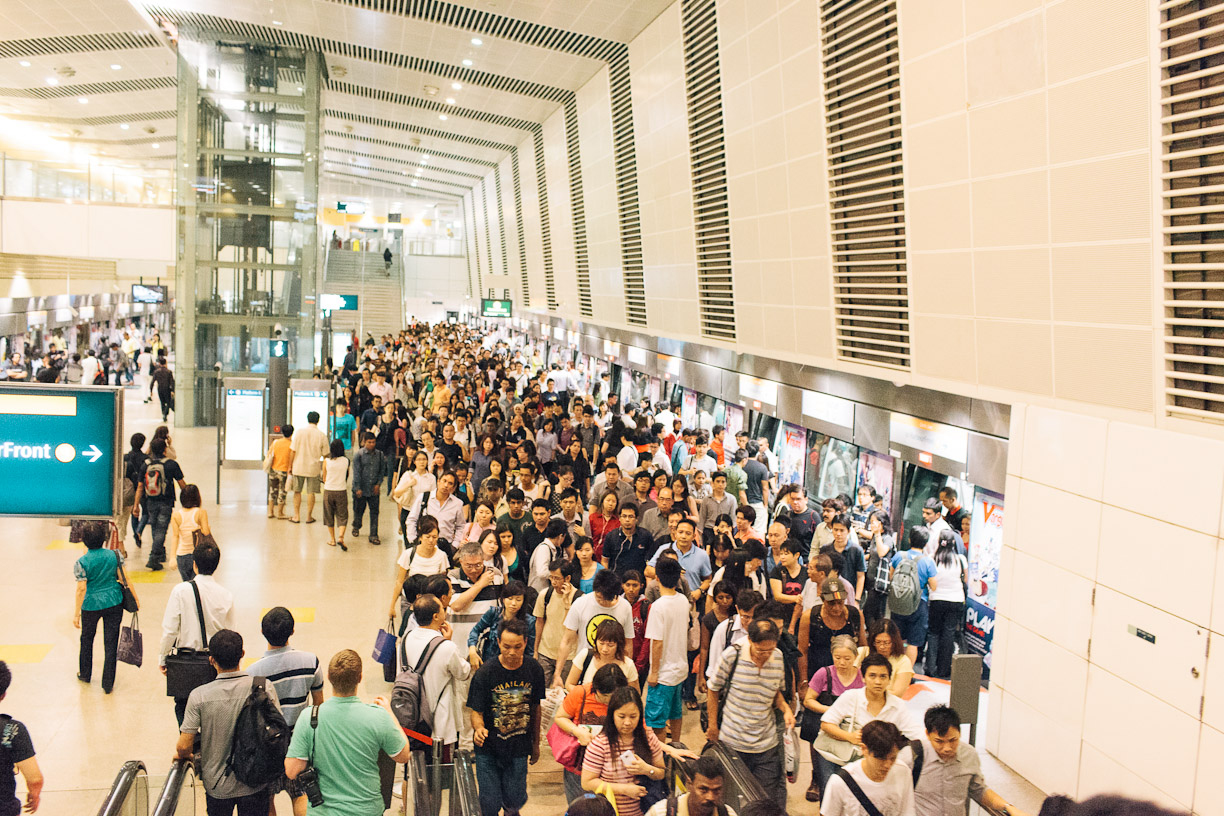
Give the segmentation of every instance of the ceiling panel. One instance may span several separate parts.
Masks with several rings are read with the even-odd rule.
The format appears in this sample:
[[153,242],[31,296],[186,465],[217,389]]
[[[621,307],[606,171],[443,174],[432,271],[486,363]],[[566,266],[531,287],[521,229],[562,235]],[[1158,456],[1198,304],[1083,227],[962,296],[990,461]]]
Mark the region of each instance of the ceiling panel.
[[450,0],[456,5],[596,37],[627,43],[648,26],[657,17],[677,0],[540,0]]
[[125,0],[5,0],[0,5],[0,36],[7,40],[131,30],[148,30],[144,18]]

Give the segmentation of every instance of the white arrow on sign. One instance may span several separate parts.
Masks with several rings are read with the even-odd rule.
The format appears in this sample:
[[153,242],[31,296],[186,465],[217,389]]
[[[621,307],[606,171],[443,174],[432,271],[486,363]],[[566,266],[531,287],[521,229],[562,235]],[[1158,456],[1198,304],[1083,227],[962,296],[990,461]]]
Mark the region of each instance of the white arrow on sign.
[[91,444],[90,448],[82,452],[82,455],[90,458],[91,463],[96,462],[104,453],[98,449],[96,445]]

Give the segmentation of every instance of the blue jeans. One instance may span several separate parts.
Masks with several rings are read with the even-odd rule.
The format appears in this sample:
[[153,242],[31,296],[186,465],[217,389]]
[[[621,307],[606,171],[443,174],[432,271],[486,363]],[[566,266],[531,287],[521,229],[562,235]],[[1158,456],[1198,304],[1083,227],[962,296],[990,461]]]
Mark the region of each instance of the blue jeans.
[[482,816],[498,816],[503,810],[507,814],[516,814],[527,802],[527,783],[528,761],[527,756],[511,757],[503,757],[477,752],[475,756],[476,771]]
[[929,603],[927,599],[923,599],[915,612],[909,615],[901,615],[893,614],[892,618],[898,627],[906,645],[916,647],[917,655],[914,661],[915,665],[922,660],[923,653],[928,633]]
[[194,562],[194,558],[192,554],[180,555],[176,557],[178,569],[181,577],[184,582],[190,581],[195,577]]
[[166,560],[165,541],[173,510],[173,504],[160,501],[150,501],[146,506],[149,519],[149,525],[152,529],[152,547],[150,551],[147,566],[151,567],[156,564],[161,564]]

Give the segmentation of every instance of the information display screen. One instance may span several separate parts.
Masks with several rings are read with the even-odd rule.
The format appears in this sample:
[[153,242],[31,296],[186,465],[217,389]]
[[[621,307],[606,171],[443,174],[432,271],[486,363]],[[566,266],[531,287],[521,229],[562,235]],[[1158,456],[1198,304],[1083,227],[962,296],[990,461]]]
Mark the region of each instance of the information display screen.
[[510,318],[512,315],[512,302],[509,300],[504,300],[482,299],[481,314],[484,317],[499,318]]
[[4,384],[0,386],[0,479],[10,488],[0,506],[0,516],[34,516],[72,518],[110,518],[119,512],[117,490],[121,458],[118,437],[122,422],[122,399],[120,389],[105,387],[83,387]]
[[[308,423],[307,417],[310,412],[317,412],[320,419],[320,427],[326,428],[326,424],[329,411],[329,400],[327,391],[310,389],[300,387],[296,381],[291,381],[290,422],[295,429],[305,427]],[[315,384],[326,385],[319,381],[307,381]]]
[[261,461],[263,457],[263,431],[265,412],[265,398],[263,389],[255,388],[237,388],[226,386],[224,459],[228,461]]
[[154,285],[132,284],[131,289],[132,300],[137,303],[156,304],[166,303],[168,291],[166,286]]

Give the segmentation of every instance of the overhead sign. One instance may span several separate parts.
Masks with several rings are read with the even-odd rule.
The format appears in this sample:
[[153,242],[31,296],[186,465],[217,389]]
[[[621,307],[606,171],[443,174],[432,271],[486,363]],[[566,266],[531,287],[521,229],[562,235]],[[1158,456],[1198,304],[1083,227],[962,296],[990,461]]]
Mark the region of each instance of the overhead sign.
[[802,412],[804,416],[809,417],[844,428],[852,429],[854,425],[854,403],[848,400],[825,393],[802,390]]
[[320,308],[326,311],[354,311],[358,310],[359,295],[350,295],[323,293],[318,296],[318,304]]
[[741,373],[739,377],[739,388],[741,399],[749,399],[766,403],[770,405],[777,405],[778,399],[778,382],[749,376]]
[[10,488],[0,506],[0,515],[70,518],[111,518],[119,512],[119,486],[121,458],[120,433],[122,426],[122,389],[108,387],[29,384],[1,384],[0,389],[0,480]]
[[223,459],[228,463],[263,462],[265,404],[264,380],[249,378],[228,378],[224,380],[225,392],[225,406]]
[[509,300],[500,300],[483,298],[481,304],[481,316],[493,318],[510,318],[512,315],[512,302]]
[[968,431],[965,429],[933,422],[902,413],[892,412],[890,416],[890,443],[894,445],[902,445],[927,456],[922,463],[929,466],[934,463],[930,455],[962,464],[967,463]]
[[353,214],[365,214],[366,210],[366,205],[361,202],[351,202],[339,201],[337,204],[337,211],[342,213]]
[[288,341],[284,340],[272,340],[270,343],[270,356],[280,358],[287,357],[288,347]]
[[137,303],[160,304],[166,302],[168,293],[168,287],[161,285],[131,284],[131,297],[133,302]]

